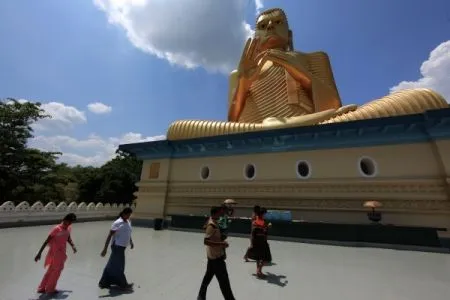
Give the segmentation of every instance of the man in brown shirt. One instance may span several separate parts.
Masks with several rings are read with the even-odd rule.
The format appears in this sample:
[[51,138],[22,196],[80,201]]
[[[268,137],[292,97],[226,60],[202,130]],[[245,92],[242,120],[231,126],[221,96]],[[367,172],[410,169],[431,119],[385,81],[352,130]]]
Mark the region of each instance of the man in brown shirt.
[[225,250],[228,246],[227,242],[222,240],[220,230],[217,221],[224,213],[223,207],[213,207],[211,210],[211,215],[206,227],[206,232],[204,240],[204,244],[206,245],[207,261],[207,268],[199,291],[198,300],[206,300],[206,295],[207,289],[213,277],[216,276],[219,283],[220,288],[225,300],[235,300],[231,288],[227,270],[225,260],[226,259]]

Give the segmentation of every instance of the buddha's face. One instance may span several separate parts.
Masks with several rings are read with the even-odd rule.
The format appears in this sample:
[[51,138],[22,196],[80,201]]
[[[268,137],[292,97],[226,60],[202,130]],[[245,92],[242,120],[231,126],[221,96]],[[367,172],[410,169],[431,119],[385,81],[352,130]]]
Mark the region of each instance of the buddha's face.
[[256,22],[255,37],[260,38],[261,44],[261,50],[280,48],[285,49],[289,42],[289,29],[286,18],[283,12],[278,10],[276,10],[271,12],[260,15]]

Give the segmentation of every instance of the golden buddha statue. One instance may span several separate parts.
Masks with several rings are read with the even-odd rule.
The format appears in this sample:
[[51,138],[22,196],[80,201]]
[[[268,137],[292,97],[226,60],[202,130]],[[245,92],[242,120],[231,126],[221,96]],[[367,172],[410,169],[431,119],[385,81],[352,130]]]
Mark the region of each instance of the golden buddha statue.
[[328,55],[323,52],[304,53],[293,50],[292,32],[289,28],[286,15],[283,10],[276,8],[264,11],[257,17],[254,37],[247,40],[237,69],[230,74],[228,122],[214,121],[182,120],[174,122],[166,133],[169,140],[177,140],[280,128],[313,125],[421,113],[429,109],[447,108],[448,104],[443,97],[433,91],[425,89],[404,90],[370,102],[360,107],[353,105],[342,106]]

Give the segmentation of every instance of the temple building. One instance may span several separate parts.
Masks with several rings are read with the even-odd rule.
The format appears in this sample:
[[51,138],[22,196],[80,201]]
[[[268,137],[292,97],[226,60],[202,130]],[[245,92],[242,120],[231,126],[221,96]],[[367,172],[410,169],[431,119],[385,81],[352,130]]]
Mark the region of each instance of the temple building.
[[384,224],[437,227],[450,230],[450,109],[446,100],[436,92],[426,89],[403,90],[360,106],[352,105],[342,106],[328,55],[323,52],[306,53],[294,51],[292,37],[285,13],[280,9],[271,9],[261,13],[257,18],[254,37],[247,41],[237,69],[230,74],[228,121],[179,120],[169,126],[167,140],[121,145],[121,150],[131,153],[144,160],[138,192],[135,219],[166,218],[171,215],[206,215],[211,206],[221,203],[226,197],[237,200],[236,216],[248,216],[253,206],[257,204],[273,209],[291,211],[293,219],[315,222],[367,223],[367,209],[363,204],[373,199],[379,202]]

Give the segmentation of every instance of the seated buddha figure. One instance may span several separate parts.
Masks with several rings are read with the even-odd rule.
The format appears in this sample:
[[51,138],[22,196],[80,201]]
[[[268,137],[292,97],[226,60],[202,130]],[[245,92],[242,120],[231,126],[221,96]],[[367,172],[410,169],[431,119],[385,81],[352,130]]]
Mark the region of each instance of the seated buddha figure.
[[427,110],[449,107],[443,96],[427,89],[404,90],[370,102],[360,107],[353,105],[342,106],[328,55],[323,52],[304,53],[293,50],[292,32],[289,28],[287,18],[283,10],[276,8],[264,11],[257,18],[254,36],[247,40],[237,69],[230,74],[229,85],[229,102],[228,121],[181,120],[172,123],[167,133],[168,140],[177,140],[280,128],[313,125],[401,115],[421,113]]

